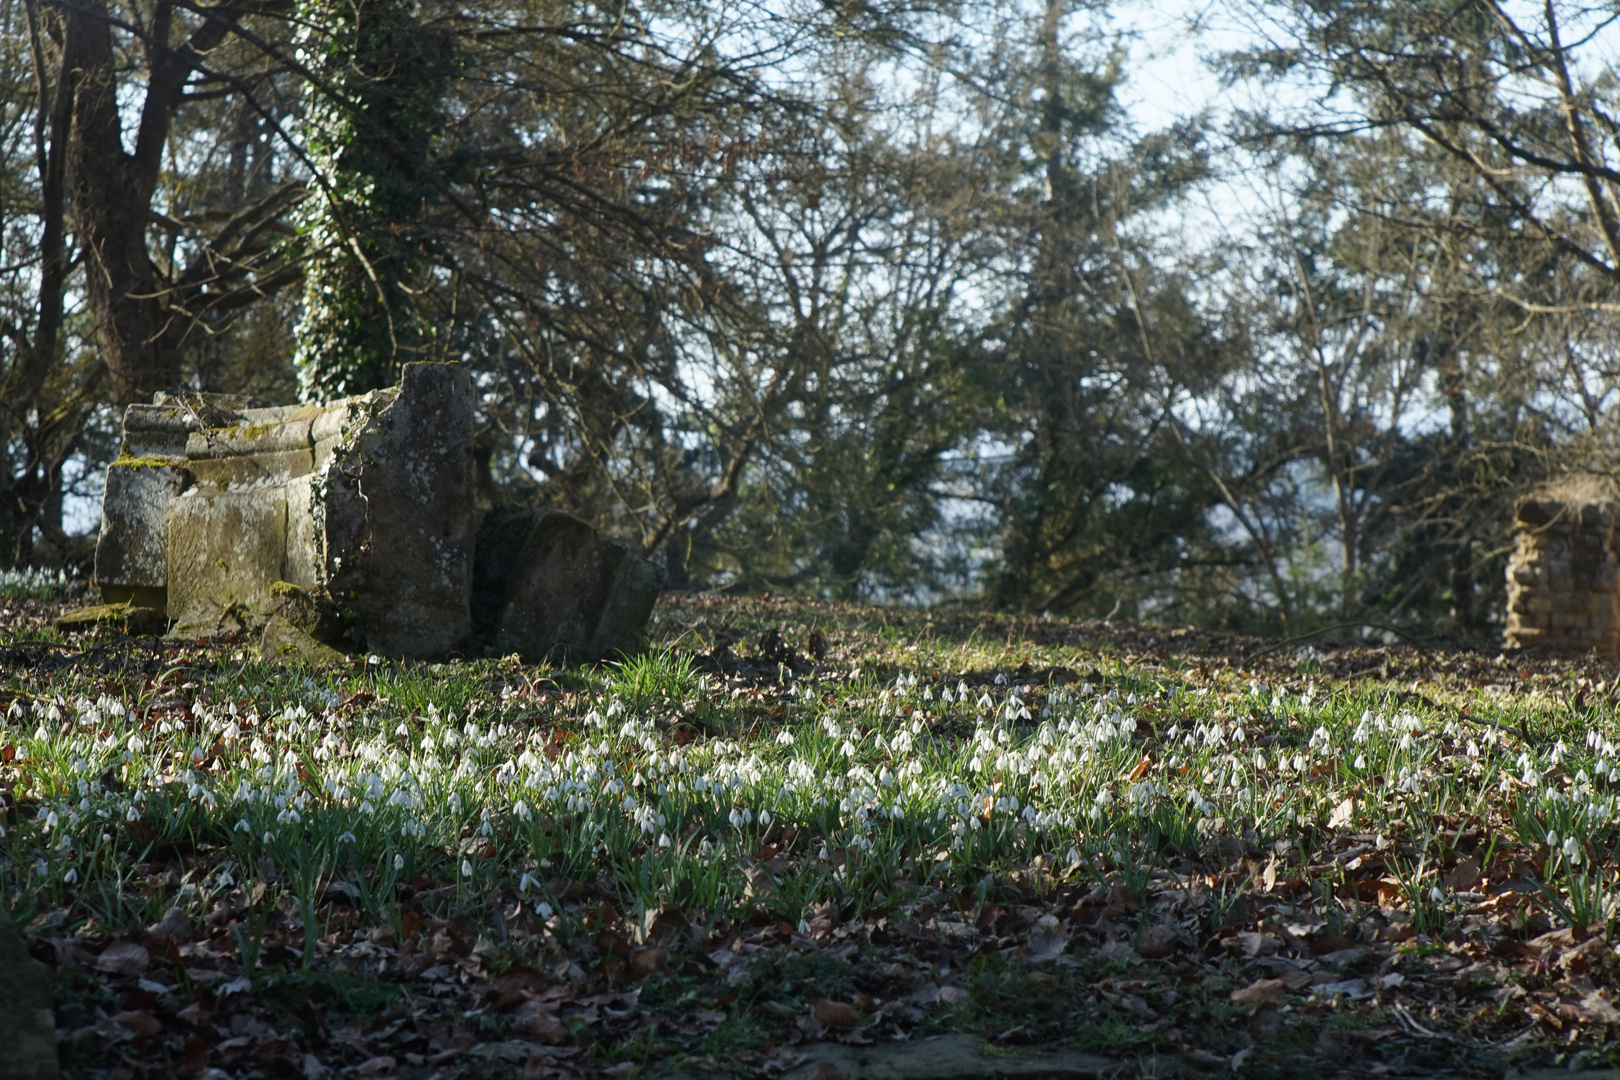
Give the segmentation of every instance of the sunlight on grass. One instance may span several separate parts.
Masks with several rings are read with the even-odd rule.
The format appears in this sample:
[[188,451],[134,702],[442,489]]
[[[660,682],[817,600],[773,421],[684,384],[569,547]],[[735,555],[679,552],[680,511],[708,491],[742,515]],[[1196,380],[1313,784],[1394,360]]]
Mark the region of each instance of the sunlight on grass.
[[[1013,634],[867,613],[774,635],[779,608],[735,606],[763,644],[756,657],[718,662],[689,624],[671,618],[671,644],[602,667],[547,670],[509,660],[423,665],[364,658],[328,672],[260,663],[232,643],[135,648],[107,630],[70,658],[52,637],[8,644],[34,659],[9,674],[0,719],[0,902],[34,932],[108,944],[178,925],[199,935],[180,957],[229,969],[221,984],[265,1000],[303,984],[362,998],[473,966],[478,980],[543,968],[534,986],[565,982],[574,1013],[529,1017],[507,995],[500,1019],[550,1044],[583,1037],[587,989],[643,979],[651,1000],[702,1018],[702,1048],[754,1043],[839,994],[886,1023],[901,1015],[862,988],[887,985],[848,948],[918,950],[900,969],[911,1030],[1011,1026],[1041,979],[1063,989],[1034,1025],[1052,1036],[1083,1012],[1087,1045],[1157,1046],[1156,1007],[1199,1010],[1207,1023],[1242,1026],[1253,1004],[1299,994],[1308,1025],[1345,994],[1371,996],[1456,955],[1533,957],[1559,926],[1573,949],[1611,932],[1620,903],[1615,857],[1620,759],[1610,687],[1587,679],[1504,695],[1488,658],[1420,694],[1395,681],[1339,677],[1321,653],[1261,673],[1162,652],[1123,658]],[[1144,961],[1216,989],[1149,1007]],[[647,1033],[623,1026],[599,1052],[651,1054]],[[1096,979],[1140,989],[1086,1005]],[[683,948],[700,958],[679,977],[670,968]],[[827,659],[811,664],[793,644],[808,639]]]
[[654,911],[671,896],[714,914],[762,905],[795,925],[818,903],[883,907],[911,889],[971,885],[990,872],[1021,876],[1036,890],[1104,869],[1144,895],[1161,851],[1190,851],[1215,834],[1248,835],[1262,849],[1286,840],[1285,875],[1306,868],[1337,807],[1365,833],[1420,839],[1410,858],[1389,857],[1400,891],[1426,926],[1459,902],[1442,885],[1433,822],[1496,805],[1525,845],[1549,847],[1542,886],[1566,917],[1607,922],[1614,907],[1590,854],[1612,846],[1620,762],[1607,734],[1523,749],[1499,732],[1315,689],[1293,696],[1256,681],[1232,690],[1186,689],[1169,683],[1131,694],[1090,682],[1043,688],[1008,677],[924,679],[913,671],[883,684],[803,685],[731,737],[700,738],[683,721],[722,694],[685,656],[658,651],[608,668],[590,690],[552,693],[520,706],[477,695],[472,674],[386,666],[332,685],[253,665],[194,677],[184,702],[144,703],[137,717],[125,698],[65,694],[10,703],[0,736],[19,814],[7,830],[5,889],[13,906],[42,891],[56,904],[76,898],[119,922],[129,898],[115,876],[161,845],[208,843],[210,855],[193,902],[274,864],[287,891],[305,899],[341,881],[381,919],[396,883],[423,875],[452,884],[461,903],[488,893],[518,898],[560,920],[559,883],[607,874],[627,905]]

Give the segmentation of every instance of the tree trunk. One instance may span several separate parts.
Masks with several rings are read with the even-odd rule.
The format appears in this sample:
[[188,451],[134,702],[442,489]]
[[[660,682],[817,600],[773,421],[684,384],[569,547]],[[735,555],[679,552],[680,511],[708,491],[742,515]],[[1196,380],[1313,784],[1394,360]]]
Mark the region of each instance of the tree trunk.
[[73,97],[68,163],[75,230],[84,255],[86,300],[119,408],[179,383],[181,350],[190,320],[170,306],[166,282],[153,262],[146,241],[150,206],[171,112],[181,98],[190,60],[166,45],[173,8],[160,4],[151,23],[153,61],[134,154],[124,149],[112,37],[104,0],[89,0],[85,4],[61,9],[66,28],[64,69],[72,83],[61,88]]

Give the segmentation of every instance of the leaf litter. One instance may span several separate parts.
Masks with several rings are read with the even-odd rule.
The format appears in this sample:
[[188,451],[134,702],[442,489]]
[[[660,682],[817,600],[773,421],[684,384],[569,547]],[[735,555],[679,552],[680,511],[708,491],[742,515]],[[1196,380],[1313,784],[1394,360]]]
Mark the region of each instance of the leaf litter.
[[[254,669],[243,641],[152,644],[105,634],[85,645],[42,634],[50,605],[7,627],[3,777],[7,903],[55,980],[63,1059],[69,1075],[218,1077],[656,1075],[676,1070],[774,1076],[826,1039],[865,1045],[964,1030],[1010,1052],[1062,1043],[1108,1054],[1128,1069],[1169,1056],[1191,1069],[1253,1071],[1315,1057],[1326,1075],[1499,1075],[1507,1064],[1597,1065],[1611,1060],[1615,862],[1613,669],[1451,648],[1320,644],[1291,652],[1228,636],[1056,622],[900,613],[770,600],[670,597],[659,608],[662,640],[692,661],[679,689],[620,711],[643,758],[619,757],[613,776],[632,779],[661,746],[739,756],[833,715],[845,741],[910,730],[940,759],[974,753],[1011,788],[1043,715],[1101,702],[1136,722],[1082,764],[1101,776],[1056,824],[1016,815],[989,784],[971,791],[959,848],[943,828],[883,868],[888,882],[851,883],[875,865],[844,819],[779,807],[773,824],[690,820],[683,835],[645,833],[636,852],[677,846],[735,885],[696,897],[693,878],[642,887],[576,853],[503,842],[518,818],[463,815],[460,839],[423,838],[404,868],[343,854],[340,843],[261,842],[215,812],[231,793],[208,783],[283,734],[382,731],[414,756],[458,706],[508,729],[533,761],[565,762],[582,753],[588,717],[627,695],[625,671],[568,672],[503,663],[470,667],[459,704],[411,699],[407,678],[385,686],[373,664],[335,675]],[[281,826],[307,838],[327,804],[270,797]],[[304,739],[302,760],[257,763],[315,783],[323,763]],[[159,796],[190,814],[184,836],[155,813]],[[238,735],[218,738],[206,717],[232,705]],[[189,757],[141,767],[148,741]],[[962,853],[1007,818],[1000,848]],[[76,742],[29,729],[76,722]],[[588,819],[554,820],[546,842]],[[941,708],[936,686],[971,708]]]

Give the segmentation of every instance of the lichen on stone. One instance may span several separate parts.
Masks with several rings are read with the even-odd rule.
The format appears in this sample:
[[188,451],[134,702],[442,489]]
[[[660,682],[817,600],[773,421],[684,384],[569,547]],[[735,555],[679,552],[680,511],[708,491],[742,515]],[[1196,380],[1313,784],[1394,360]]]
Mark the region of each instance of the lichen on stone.
[[182,457],[170,457],[151,455],[139,456],[123,454],[111,463],[112,467],[135,469],[142,468],[180,468],[186,464],[187,459]]

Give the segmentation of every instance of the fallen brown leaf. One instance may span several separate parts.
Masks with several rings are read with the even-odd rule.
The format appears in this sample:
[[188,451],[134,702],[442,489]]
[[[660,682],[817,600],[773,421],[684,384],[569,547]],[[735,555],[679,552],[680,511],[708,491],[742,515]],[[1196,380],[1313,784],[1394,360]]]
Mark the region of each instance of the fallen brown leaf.
[[1393,906],[1402,896],[1399,882],[1385,878],[1356,881],[1354,888],[1358,899],[1365,903],[1375,904],[1381,907]]
[[630,971],[635,978],[646,978],[658,973],[667,973],[670,969],[668,958],[668,948],[645,948],[636,951],[631,958]]
[[1339,829],[1349,827],[1354,820],[1356,805],[1353,798],[1347,798],[1336,806],[1330,814],[1328,824],[1330,828]]
[[555,1045],[568,1040],[568,1030],[555,1013],[555,1004],[541,1002],[531,999],[523,1004],[514,1015],[514,1028],[521,1034],[533,1039]]
[[1460,862],[1448,873],[1443,876],[1442,880],[1446,887],[1453,891],[1470,891],[1482,878],[1480,865],[1476,859],[1470,858]]
[[821,998],[816,1001],[813,1007],[813,1014],[818,1022],[829,1028],[849,1029],[857,1026],[860,1018],[856,1009],[851,1005],[826,998]]
[[1352,940],[1342,934],[1322,934],[1311,940],[1309,947],[1311,952],[1315,957],[1354,948],[1355,944]]
[[150,963],[150,954],[143,946],[123,939],[108,945],[96,959],[95,966],[103,972],[126,976],[135,976],[145,973]]
[[160,922],[150,925],[147,931],[152,937],[177,944],[181,944],[191,941],[193,936],[193,925],[178,905],[169,908]]
[[1063,953],[1067,947],[1069,939],[1068,931],[1056,917],[1048,914],[1041,917],[1029,933],[1028,944],[1033,958],[1038,961],[1051,960]]
[[1288,985],[1281,979],[1266,979],[1262,978],[1246,987],[1233,991],[1229,999],[1236,1004],[1266,1004],[1280,1002],[1287,996]]
[[517,1007],[530,996],[544,991],[549,983],[544,976],[527,966],[518,965],[509,969],[491,982],[488,992],[496,1011],[503,1011]]
[[163,1023],[149,1012],[142,1010],[133,1010],[116,1013],[112,1019],[117,1023],[140,1036],[153,1036],[161,1033],[163,1029]]
[[744,872],[746,880],[745,895],[750,898],[767,899],[775,895],[777,886],[775,880],[767,869],[758,865],[752,865],[745,868]]
[[189,1080],[200,1073],[207,1067],[210,1048],[208,1043],[196,1034],[187,1036],[184,1046],[182,1060],[176,1074],[182,1080]]

